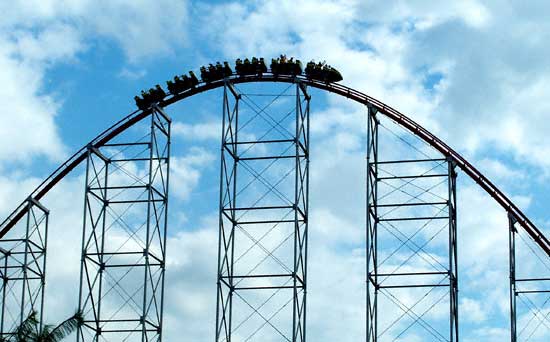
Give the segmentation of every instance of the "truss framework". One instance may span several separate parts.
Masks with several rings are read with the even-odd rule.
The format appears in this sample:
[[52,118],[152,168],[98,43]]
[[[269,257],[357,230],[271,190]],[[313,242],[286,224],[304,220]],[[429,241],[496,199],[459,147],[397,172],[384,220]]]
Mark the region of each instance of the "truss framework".
[[[417,335],[426,340],[455,342],[459,340],[458,321],[458,270],[457,265],[456,174],[454,161],[445,158],[425,159],[420,158],[385,160],[381,154],[379,132],[380,123],[376,108],[368,106],[367,191],[367,224],[366,229],[367,241],[366,248],[367,268],[366,329],[368,342],[393,341],[402,338],[407,339],[407,333],[418,327]],[[427,317],[433,308],[441,305],[447,305],[448,315],[447,325],[442,320],[430,322]],[[439,249],[429,250],[430,244],[438,240]],[[392,310],[399,312],[387,322]],[[387,244],[388,239],[393,239],[393,244]],[[396,265],[391,265],[392,259],[397,261]],[[434,193],[439,186],[439,194]],[[442,222],[434,228],[436,222]],[[431,302],[425,303],[432,296]],[[443,250],[446,255],[440,255]]]
[[37,312],[41,330],[44,304],[44,295],[46,268],[46,258],[49,210],[33,198],[27,198],[26,203],[27,209],[26,218],[20,222],[24,224],[15,233],[21,233],[21,238],[5,239],[0,240],[0,274],[2,278],[0,296],[0,337],[6,337],[13,334],[14,330],[33,312]]
[[126,137],[124,141],[109,143],[99,148],[89,147],[86,172],[79,309],[84,314],[84,323],[78,328],[77,341],[161,341],[163,316],[169,171],[170,149],[170,128],[171,120],[161,108],[154,107],[150,115],[150,122],[147,135],[140,139]]
[[[295,95],[277,95],[267,106],[260,106],[253,102],[252,98],[238,91],[232,83],[226,82],[223,95],[223,122],[221,156],[218,271],[217,296],[216,341],[263,340],[272,334],[286,341],[306,341],[306,306],[309,174],[309,109],[310,97],[305,86],[299,82],[295,85]],[[282,96],[295,97],[295,107],[287,114],[273,115],[269,113],[273,103]],[[261,119],[263,123],[264,135],[251,137],[244,133],[245,127]],[[250,118],[242,117],[241,103],[253,109],[254,115]],[[235,313],[250,312],[240,317]]]
[[[537,245],[530,236],[524,236],[517,228],[518,220],[512,213],[508,213],[510,293],[510,318],[511,342],[530,341],[537,341],[541,338],[548,338],[550,330],[550,261],[545,254],[540,251]],[[528,265],[524,259],[527,255],[531,260],[535,260],[535,270],[520,266]]]

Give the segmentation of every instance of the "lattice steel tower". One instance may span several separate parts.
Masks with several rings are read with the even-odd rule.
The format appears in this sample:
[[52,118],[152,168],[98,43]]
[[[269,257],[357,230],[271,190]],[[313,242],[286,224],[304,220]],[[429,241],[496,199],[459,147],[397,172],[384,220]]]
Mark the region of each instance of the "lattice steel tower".
[[229,81],[225,83],[223,99],[223,133],[221,151],[221,164],[219,249],[217,297],[216,341],[268,340],[274,336],[290,341],[305,341],[307,265],[309,155],[309,107],[310,97],[305,86],[298,81],[276,95],[261,97],[268,102],[260,105],[254,95],[241,92]]
[[2,278],[0,293],[0,337],[6,338],[13,334],[18,326],[33,312],[37,312],[39,321],[41,326],[44,304],[44,294],[46,270],[46,256],[49,214],[49,210],[36,200],[32,198],[28,198],[23,205],[27,211],[25,216],[13,230],[8,237],[0,240],[0,274]]
[[[420,337],[425,341],[458,341],[458,297],[456,198],[456,179],[455,164],[450,158],[433,157],[408,142],[402,137],[389,131],[398,142],[393,144],[387,139],[381,139],[381,124],[375,107],[369,107],[368,129],[367,212],[367,342],[407,340],[414,336]],[[434,311],[447,312],[448,321],[435,314]],[[404,141],[408,150],[400,151]]]
[[83,312],[85,321],[78,331],[77,341],[160,341],[162,337],[163,294],[165,269],[169,163],[170,151],[170,119],[161,108],[156,107],[151,110],[148,132],[141,138],[122,136],[115,142],[110,142],[99,148],[89,147],[87,161],[82,250],[82,261],[79,309]]

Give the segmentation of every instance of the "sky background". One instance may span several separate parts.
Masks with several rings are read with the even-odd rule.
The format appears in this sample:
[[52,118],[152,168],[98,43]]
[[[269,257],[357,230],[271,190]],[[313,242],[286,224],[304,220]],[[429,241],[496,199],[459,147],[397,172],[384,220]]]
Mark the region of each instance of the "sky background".
[[[425,1],[211,1],[42,1],[0,2],[0,95],[3,123],[0,127],[0,213],[7,215],[33,188],[65,159],[107,127],[135,109],[132,97],[144,89],[211,62],[254,56],[274,57],[282,53],[305,60],[326,61],[340,70],[345,84],[379,99],[411,117],[459,151],[513,199],[547,235],[550,167],[549,110],[550,79],[548,2],[542,1],[457,1],[452,3]],[[311,245],[309,338],[323,340],[356,341],[364,337],[364,191],[365,157],[365,109],[338,97],[316,92],[312,104]],[[182,102],[168,110],[173,119],[173,147],[167,282],[166,341],[179,340],[183,332],[186,341],[213,340],[217,241],[217,207],[221,92],[215,91]],[[508,335],[507,216],[474,184],[459,173],[460,312],[463,341],[504,341]],[[54,321],[69,315],[76,307],[83,186],[83,169],[78,169],[54,189],[47,201],[52,213],[46,320]],[[529,341],[546,341],[550,332],[548,321]],[[526,269],[550,273],[548,264],[539,271],[533,261]],[[549,316],[550,304],[538,314]]]

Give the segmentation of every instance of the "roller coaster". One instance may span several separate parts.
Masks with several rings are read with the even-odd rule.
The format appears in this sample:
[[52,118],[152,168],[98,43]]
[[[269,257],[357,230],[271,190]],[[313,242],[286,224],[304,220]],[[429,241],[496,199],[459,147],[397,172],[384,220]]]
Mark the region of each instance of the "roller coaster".
[[[0,335],[6,337],[31,311],[43,312],[49,210],[40,201],[78,166],[86,164],[79,308],[86,315],[77,335],[77,341],[161,341],[163,337],[164,283],[169,180],[171,119],[164,109],[187,98],[218,88],[223,88],[223,116],[220,172],[219,235],[217,282],[216,341],[306,341],[307,250],[309,221],[310,88],[341,96],[364,106],[368,138],[366,248],[366,341],[371,342],[396,340],[414,324],[420,325],[425,341],[459,341],[456,177],[458,172],[464,173],[499,204],[508,215],[510,271],[510,341],[520,341],[522,337],[516,298],[525,294],[544,294],[550,291],[547,277],[517,278],[516,235],[525,234],[546,264],[550,259],[550,241],[516,204],[467,160],[436,136],[407,116],[373,97],[339,83],[344,79],[338,70],[323,63],[309,62],[304,69],[299,60],[282,56],[273,60],[268,68],[263,58],[238,59],[233,68],[225,61],[200,68],[200,80],[192,71],[168,81],[166,90],[158,85],[134,98],[138,109],[115,123],[75,153],[39,185],[0,225],[3,282]],[[401,272],[383,270],[381,258],[394,255],[383,237],[384,224],[406,233],[411,222],[431,222],[443,219],[447,233],[445,267],[436,271],[416,270]],[[243,84],[287,84],[295,90],[292,111],[279,119],[268,118],[267,134],[238,134],[249,121],[240,120],[244,93],[237,87]],[[382,119],[390,121],[427,144],[440,157],[385,159],[379,147],[382,142],[380,130]],[[429,324],[423,314],[414,314],[414,306],[406,306],[391,289],[445,288],[448,317],[447,324]],[[415,181],[437,179],[445,186],[437,201],[421,198],[435,186],[407,199],[393,196],[396,192],[406,193],[402,187],[387,187],[389,181],[398,180],[408,187]],[[264,238],[274,227],[287,229],[292,246],[276,259],[280,246],[264,247],[264,257],[251,256],[249,250],[267,245]],[[124,215],[132,215],[132,224],[120,230],[131,238],[143,234],[136,246],[111,246],[110,226],[118,225]],[[108,272],[130,272],[136,269],[142,274],[130,284],[116,283],[118,294],[107,288]],[[117,140],[138,123],[147,123],[149,133],[145,140]],[[386,309],[383,294],[403,312],[392,324],[384,326],[382,316]],[[269,189],[254,201],[242,194],[252,182],[259,182]],[[275,297],[284,294],[288,300],[270,314],[260,314]],[[269,180],[270,167],[275,163],[289,168],[284,177]],[[409,317],[414,322],[399,335],[391,329],[401,317]],[[111,174],[123,170],[128,163],[140,165],[142,173],[129,175],[127,169],[116,177]],[[540,310],[534,313],[543,321],[535,327],[547,329],[549,316]],[[276,260],[284,271],[260,266],[265,259]],[[135,312],[107,308],[120,302],[131,304]],[[274,131],[285,131],[285,127],[293,127],[289,137],[269,137]],[[246,270],[236,263],[247,258],[256,267]],[[394,217],[389,214],[400,208],[406,208],[406,215]],[[408,244],[413,235],[398,238],[401,247]],[[244,293],[264,298],[254,305]],[[245,234],[252,242],[244,245],[238,234]],[[415,174],[410,164],[427,166]],[[144,149],[130,157],[128,151],[139,147]],[[251,238],[251,230],[266,232]],[[267,114],[260,108],[252,118]],[[269,326],[276,337],[263,332]],[[141,210],[126,210],[132,206],[140,206]],[[137,283],[139,290],[128,296]],[[415,244],[416,254],[424,247]],[[252,310],[252,314],[242,314],[244,309]],[[430,212],[419,207],[437,209]],[[277,323],[273,317],[283,317]],[[248,326],[249,333],[241,333]]]

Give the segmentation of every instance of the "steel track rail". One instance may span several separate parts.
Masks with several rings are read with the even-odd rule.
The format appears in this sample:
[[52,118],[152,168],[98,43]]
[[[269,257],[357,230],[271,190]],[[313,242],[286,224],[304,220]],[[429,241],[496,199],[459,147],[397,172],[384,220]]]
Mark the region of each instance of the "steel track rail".
[[[518,224],[527,232],[550,258],[550,241],[508,197],[500,190],[485,176],[463,157],[440,139],[411,119],[393,108],[378,100],[356,90],[337,83],[327,84],[319,81],[308,79],[304,76],[288,76],[268,74],[241,77],[236,74],[224,80],[215,81],[210,83],[201,83],[196,87],[179,94],[171,95],[159,104],[160,107],[166,107],[188,97],[223,86],[226,81],[234,83],[273,82],[296,83],[300,82],[306,85],[342,96],[365,105],[375,107],[379,113],[389,118],[419,137],[447,157],[452,159],[460,169],[472,179],[483,189],[503,208],[516,219]],[[60,181],[85,159],[88,147],[100,147],[107,143],[115,137],[150,114],[152,109],[143,111],[136,111],[125,117],[103,132],[73,155],[49,176],[31,193],[29,197],[39,201]],[[4,237],[15,224],[26,214],[28,206],[23,201],[0,225],[0,238]]]

